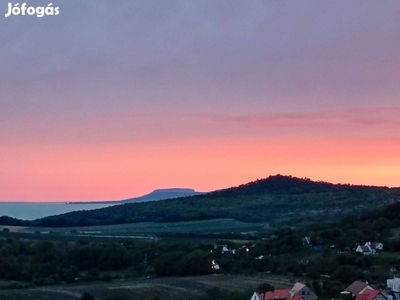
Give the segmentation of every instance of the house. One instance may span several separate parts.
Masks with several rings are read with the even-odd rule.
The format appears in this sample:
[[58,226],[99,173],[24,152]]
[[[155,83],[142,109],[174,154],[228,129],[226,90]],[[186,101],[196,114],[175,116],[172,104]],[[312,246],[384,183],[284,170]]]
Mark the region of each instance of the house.
[[[237,250],[233,249],[229,249],[227,245],[223,245],[219,247],[223,248],[221,250],[221,254],[229,253],[234,254],[235,254],[235,251]],[[214,246],[214,249],[216,249],[220,246]]]
[[376,252],[379,250],[383,250],[383,244],[378,242],[366,242],[365,246],[369,247],[371,250],[371,251],[375,253]]
[[372,289],[365,289],[360,293],[356,295],[356,300],[387,300],[387,299],[380,291]]
[[383,250],[383,244],[378,242],[366,242],[364,246],[359,245],[356,249],[356,252],[363,253],[364,255],[375,254],[379,251]]
[[265,293],[264,298],[264,300],[286,300],[288,296],[289,290],[287,289],[277,289],[279,290],[270,291]]
[[364,246],[358,245],[357,249],[356,247],[356,252],[358,253],[362,253],[364,255],[368,255],[373,254],[371,250],[368,246]]
[[220,270],[220,269],[219,265],[214,261],[216,260],[212,260],[212,268],[216,270]]
[[304,237],[303,239],[302,237],[302,242],[303,246],[311,246],[311,237]]
[[317,298],[316,294],[307,286],[304,284],[298,282],[296,283],[295,283],[293,287],[289,292],[289,296],[287,299],[293,298],[296,296],[298,296],[304,299],[305,300],[316,300]]
[[272,291],[267,292],[264,294],[255,292],[252,296],[250,300],[316,300],[317,298],[316,294],[310,289],[305,285],[301,283],[297,283],[290,289],[280,289]]
[[250,299],[251,300],[261,300],[263,299],[261,295],[263,295],[256,292],[254,292]]
[[303,297],[296,295],[290,298],[287,299],[291,300],[305,300]]
[[274,291],[266,292],[265,294],[261,293],[254,292],[250,300],[306,300],[300,296],[294,295],[296,296],[290,297],[288,299],[288,294],[289,290],[276,290]]
[[390,294],[394,300],[400,300],[400,278],[394,278],[392,279],[388,279],[387,282],[387,287],[391,290]]
[[[356,297],[356,295],[361,293],[368,289],[369,290],[373,290],[373,288],[367,283],[369,282],[354,281],[351,285],[346,288],[345,291],[350,293],[352,297]],[[364,300],[366,300],[365,298]]]

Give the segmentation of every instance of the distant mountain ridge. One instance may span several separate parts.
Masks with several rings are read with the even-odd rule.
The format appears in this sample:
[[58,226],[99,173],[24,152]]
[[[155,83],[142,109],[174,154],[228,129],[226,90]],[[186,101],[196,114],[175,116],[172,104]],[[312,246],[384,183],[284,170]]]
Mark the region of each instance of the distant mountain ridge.
[[155,201],[159,200],[172,199],[180,197],[184,197],[197,195],[204,194],[200,192],[196,192],[194,189],[186,188],[169,188],[167,189],[157,189],[150,193],[142,196],[128,199],[120,201],[118,202],[127,203],[140,202]]
[[386,205],[400,201],[400,188],[377,187],[371,186],[359,186],[344,184],[335,184],[324,182],[316,182],[306,178],[299,178],[288,176],[277,175],[244,184],[239,186],[203,194],[166,200],[128,203],[105,208],[88,211],[79,211],[40,219],[30,222],[29,226],[74,226],[97,225],[143,222],[166,222],[229,218],[247,222],[267,222],[276,226],[296,226],[304,223],[333,221],[348,214],[359,214],[382,207]]
[[102,201],[80,202],[69,202],[66,204],[89,204],[87,203],[96,204],[115,204],[115,205],[127,203],[137,203],[141,202],[154,201],[184,197],[197,195],[204,194],[201,192],[197,192],[193,189],[187,188],[167,188],[165,189],[157,189],[150,193],[142,196],[127,199],[123,200],[107,201]]

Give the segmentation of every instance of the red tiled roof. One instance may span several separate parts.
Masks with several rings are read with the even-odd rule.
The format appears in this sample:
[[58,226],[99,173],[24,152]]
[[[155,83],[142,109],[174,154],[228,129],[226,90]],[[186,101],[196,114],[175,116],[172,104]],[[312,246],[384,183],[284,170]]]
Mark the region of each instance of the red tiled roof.
[[367,289],[360,294],[356,295],[356,300],[373,300],[380,292],[381,291],[375,290]]
[[274,299],[274,293],[273,291],[269,291],[265,293],[264,298],[266,300]]
[[276,290],[274,291],[275,297],[275,298],[280,299],[285,299],[287,296],[289,292],[289,290],[287,289],[279,289],[281,290]]
[[356,300],[366,300],[366,299],[368,295],[369,294],[357,294],[356,296]]
[[287,299],[288,300],[300,300],[302,297],[299,295],[294,295],[294,296]]
[[289,290],[287,289],[278,289],[278,290],[266,292],[264,296],[264,298],[265,300],[282,299],[286,299],[289,292]]
[[359,281],[355,281],[349,286],[345,289],[346,291],[350,292],[355,295],[357,294],[366,287],[368,286],[368,284],[364,282]]

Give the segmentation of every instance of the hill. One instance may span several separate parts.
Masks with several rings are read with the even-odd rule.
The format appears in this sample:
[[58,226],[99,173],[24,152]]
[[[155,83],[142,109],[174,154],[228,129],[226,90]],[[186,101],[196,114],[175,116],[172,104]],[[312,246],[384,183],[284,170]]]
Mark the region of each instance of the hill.
[[278,175],[238,186],[205,194],[153,202],[129,203],[88,211],[79,211],[32,221],[29,225],[34,226],[78,226],[116,224],[140,222],[164,222],[229,218],[245,222],[267,222],[272,225],[278,226],[283,225],[295,226],[305,223],[320,221],[334,221],[349,213],[358,214],[370,210],[382,207],[400,200],[400,188],[395,188],[333,184],[325,182],[316,182],[306,179]]
[[80,202],[68,202],[67,204],[112,204],[119,205],[117,204],[129,203],[140,202],[155,201],[183,197],[204,194],[200,192],[196,192],[194,189],[184,188],[169,188],[167,189],[157,189],[150,193],[139,197],[130,198],[125,200],[107,201],[102,201]]
[[183,188],[171,188],[169,189],[157,189],[150,193],[140,197],[132,198],[120,201],[120,202],[125,203],[142,202],[153,201],[183,197],[198,195],[202,194],[201,192],[197,192],[193,189]]

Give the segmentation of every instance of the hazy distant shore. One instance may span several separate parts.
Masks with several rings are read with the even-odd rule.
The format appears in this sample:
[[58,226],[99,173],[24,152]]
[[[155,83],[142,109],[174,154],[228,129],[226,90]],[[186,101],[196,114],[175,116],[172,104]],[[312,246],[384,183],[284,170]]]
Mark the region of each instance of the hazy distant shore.
[[54,215],[62,214],[74,211],[83,210],[88,210],[102,208],[107,207],[112,205],[112,201],[102,202],[97,201],[95,202],[79,202],[81,203],[69,202],[68,206],[65,202],[0,202],[0,216],[7,216],[19,219],[26,220],[32,220],[49,216]]

